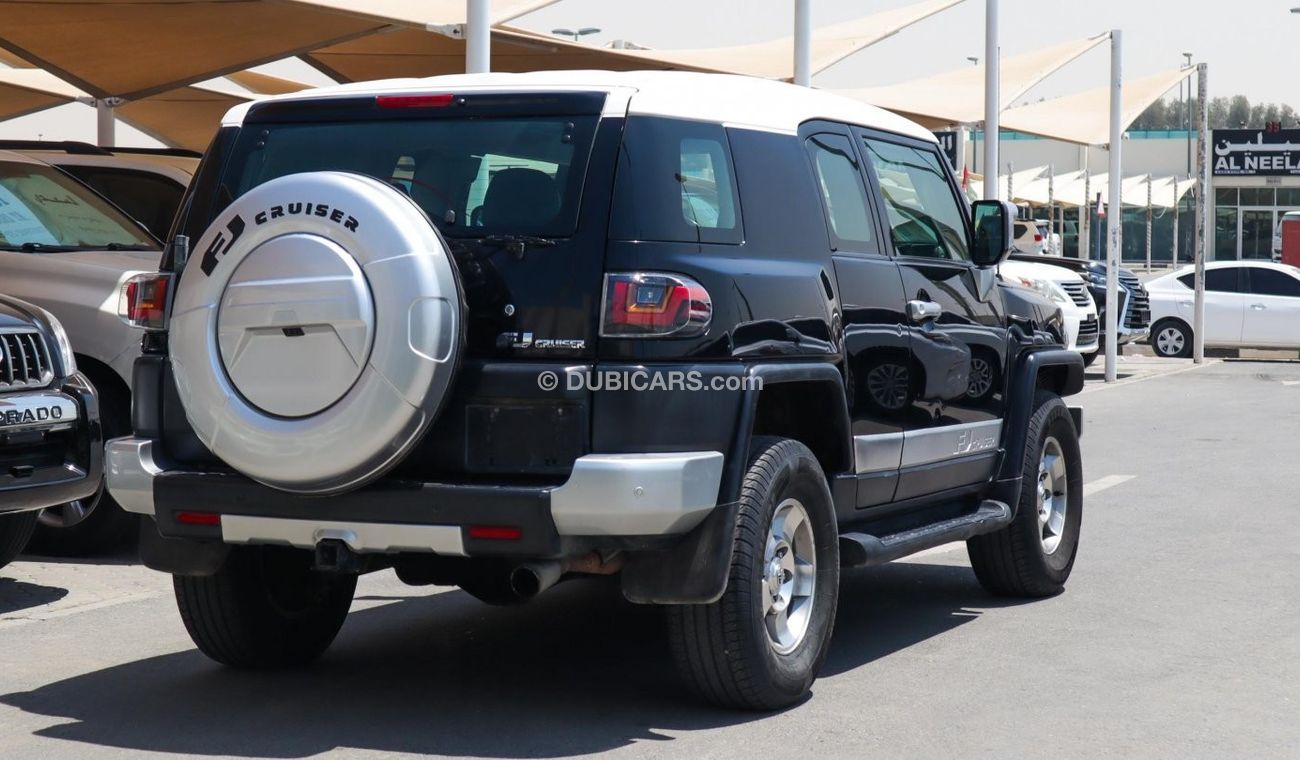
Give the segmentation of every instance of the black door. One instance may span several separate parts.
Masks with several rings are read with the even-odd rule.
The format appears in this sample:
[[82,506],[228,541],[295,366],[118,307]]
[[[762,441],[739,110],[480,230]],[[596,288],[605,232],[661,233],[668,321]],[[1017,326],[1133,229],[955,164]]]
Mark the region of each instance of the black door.
[[805,129],[805,146],[822,199],[842,309],[842,324],[846,363],[846,386],[852,422],[859,508],[885,503],[893,500],[902,455],[904,422],[911,409],[913,368],[903,321],[903,287],[896,264],[887,256],[875,205],[869,200],[859,159],[847,127],[818,123]]
[[1008,335],[993,270],[980,270],[970,263],[969,205],[961,196],[935,145],[862,131],[857,134],[869,170],[867,175],[888,230],[889,243],[902,278],[909,345],[919,376],[913,380],[915,391],[906,417],[899,483],[895,498],[901,500],[982,482],[991,476],[1000,444]]

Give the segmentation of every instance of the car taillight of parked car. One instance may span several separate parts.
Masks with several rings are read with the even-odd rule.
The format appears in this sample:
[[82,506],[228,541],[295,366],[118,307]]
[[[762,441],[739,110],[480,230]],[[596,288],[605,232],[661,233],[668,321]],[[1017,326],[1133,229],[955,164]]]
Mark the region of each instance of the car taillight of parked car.
[[120,293],[118,309],[118,316],[129,325],[146,330],[162,330],[166,329],[168,296],[171,289],[172,274],[168,273],[146,273],[132,276],[124,284]]
[[691,337],[701,335],[707,330],[712,316],[711,298],[702,285],[685,275],[648,272],[607,273],[604,288],[600,334],[604,337]]

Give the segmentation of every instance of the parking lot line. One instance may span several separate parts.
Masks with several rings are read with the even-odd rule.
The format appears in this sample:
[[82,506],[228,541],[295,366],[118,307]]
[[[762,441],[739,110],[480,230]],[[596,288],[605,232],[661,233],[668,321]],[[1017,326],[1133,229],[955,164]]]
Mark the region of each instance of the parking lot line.
[[1109,475],[1087,483],[1083,487],[1083,496],[1090,496],[1105,490],[1122,484],[1135,478],[1135,475]]

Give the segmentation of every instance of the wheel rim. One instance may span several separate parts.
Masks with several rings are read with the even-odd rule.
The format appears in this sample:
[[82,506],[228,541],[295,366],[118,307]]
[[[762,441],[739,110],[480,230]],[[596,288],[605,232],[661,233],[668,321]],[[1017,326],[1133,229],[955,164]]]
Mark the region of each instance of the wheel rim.
[[1068,505],[1068,484],[1065,458],[1060,443],[1053,437],[1048,437],[1045,442],[1040,460],[1038,481],[1037,508],[1040,537],[1044,554],[1051,555],[1059,548],[1065,528]]
[[760,583],[765,627],[774,650],[780,654],[788,654],[797,648],[804,638],[809,627],[815,595],[816,560],[815,543],[810,520],[802,503],[793,498],[782,501],[773,515],[766,542]]
[[98,504],[103,491],[102,483],[99,491],[89,497],[76,500],[60,505],[41,510],[38,519],[39,523],[50,528],[59,529],[71,528],[84,522],[88,519]]
[[882,407],[889,410],[897,410],[903,408],[907,402],[907,390],[910,381],[906,367],[892,363],[885,363],[873,368],[867,375],[867,381],[868,391],[872,398]]
[[992,385],[992,369],[989,363],[982,359],[973,359],[971,365],[971,371],[968,395],[974,398],[979,398],[987,394]]
[[1159,332],[1156,341],[1157,347],[1161,354],[1172,356],[1181,353],[1185,346],[1185,339],[1182,331],[1175,327],[1166,327]]

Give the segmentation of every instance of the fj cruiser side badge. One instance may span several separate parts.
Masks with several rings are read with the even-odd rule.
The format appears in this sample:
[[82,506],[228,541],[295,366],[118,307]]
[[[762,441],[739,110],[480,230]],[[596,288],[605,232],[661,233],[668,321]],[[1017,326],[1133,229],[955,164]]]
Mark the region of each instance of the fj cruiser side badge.
[[505,332],[499,334],[496,342],[499,348],[510,348],[525,349],[529,348],[571,350],[581,350],[585,348],[585,339],[563,339],[535,338],[532,332]]

